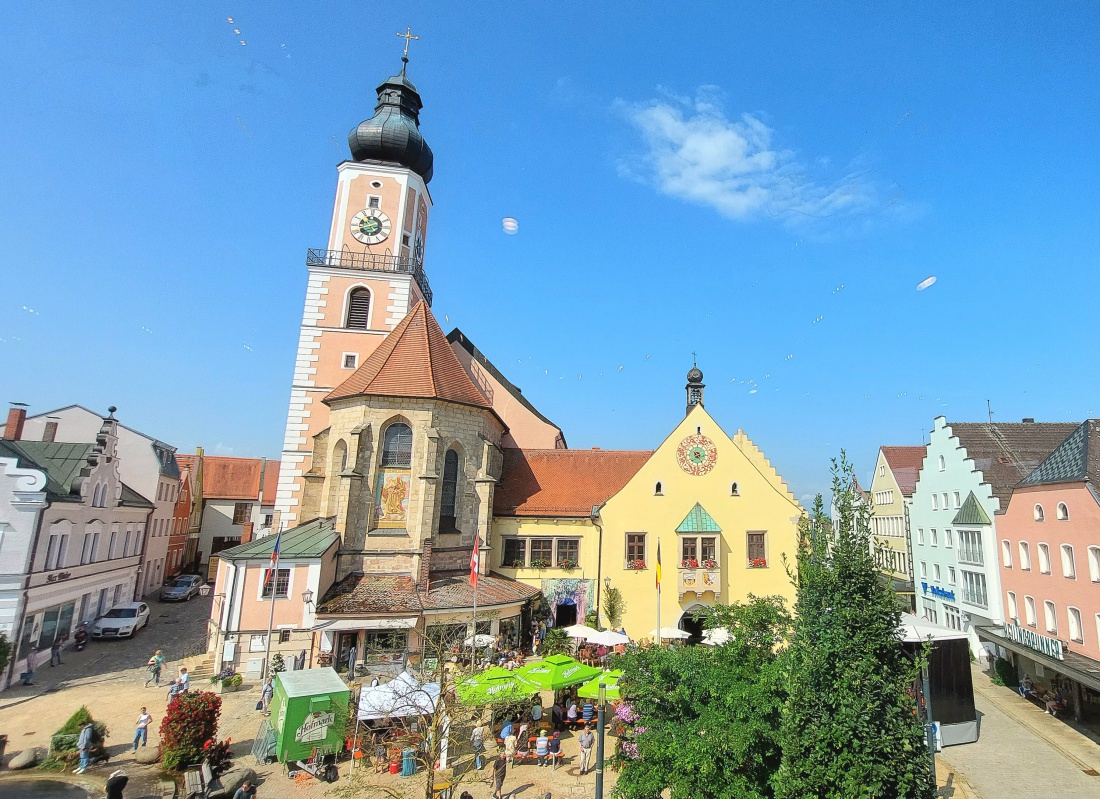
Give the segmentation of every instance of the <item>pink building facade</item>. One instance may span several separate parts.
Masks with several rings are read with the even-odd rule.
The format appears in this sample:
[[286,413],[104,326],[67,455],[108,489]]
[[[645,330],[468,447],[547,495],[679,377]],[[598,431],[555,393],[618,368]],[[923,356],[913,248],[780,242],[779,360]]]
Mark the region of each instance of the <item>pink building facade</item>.
[[1075,719],[1100,722],[1100,495],[1100,419],[1085,421],[1042,463],[1014,489],[1006,513],[997,526],[997,546],[1006,624],[982,637],[998,645],[1000,653],[1014,663],[1021,680],[1026,674],[1039,689],[1061,689]]

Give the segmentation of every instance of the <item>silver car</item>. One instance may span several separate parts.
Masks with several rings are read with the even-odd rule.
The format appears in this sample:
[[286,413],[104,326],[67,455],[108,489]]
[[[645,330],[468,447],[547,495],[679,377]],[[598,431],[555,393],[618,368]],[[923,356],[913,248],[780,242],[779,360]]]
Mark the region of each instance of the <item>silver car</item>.
[[92,638],[114,638],[131,637],[140,629],[148,624],[150,613],[148,606],[142,602],[131,602],[114,606],[93,623],[91,634]]
[[200,577],[193,575],[182,575],[175,578],[172,584],[162,587],[160,594],[160,601],[185,601],[198,594],[203,583]]

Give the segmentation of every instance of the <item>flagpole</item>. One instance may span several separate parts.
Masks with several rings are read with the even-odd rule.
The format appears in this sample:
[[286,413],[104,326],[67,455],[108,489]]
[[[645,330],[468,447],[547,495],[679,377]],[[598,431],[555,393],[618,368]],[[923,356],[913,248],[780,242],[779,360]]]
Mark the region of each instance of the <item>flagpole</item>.
[[657,644],[660,649],[663,643],[661,624],[661,584],[662,570],[660,552],[660,542],[658,539],[657,548],[656,577],[657,599],[657,636],[658,640]]
[[477,630],[476,622],[477,608],[477,588],[480,566],[480,532],[475,532],[474,548],[471,558],[471,569],[470,582],[473,589],[473,630],[471,636],[471,670],[476,669],[476,654],[477,648],[476,644]]
[[268,579],[270,579],[272,585],[271,598],[271,604],[269,614],[269,622],[267,632],[264,665],[261,681],[261,687],[270,673],[270,659],[275,603],[277,599],[277,578],[279,559],[279,552],[281,540],[281,531],[277,534],[273,551]]

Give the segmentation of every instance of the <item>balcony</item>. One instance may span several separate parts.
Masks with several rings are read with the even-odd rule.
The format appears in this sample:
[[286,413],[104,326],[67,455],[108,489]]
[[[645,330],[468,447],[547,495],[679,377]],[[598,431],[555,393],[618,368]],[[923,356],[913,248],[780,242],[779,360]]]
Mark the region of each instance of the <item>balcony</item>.
[[712,591],[716,600],[721,596],[721,569],[716,566],[712,568],[701,567],[693,568],[686,568],[682,567],[678,569],[678,598],[682,599],[686,592],[695,592],[698,596],[707,591]]
[[307,266],[328,266],[338,268],[368,271],[412,274],[430,307],[434,296],[422,267],[411,258],[405,258],[388,254],[380,254],[310,248],[307,252]]

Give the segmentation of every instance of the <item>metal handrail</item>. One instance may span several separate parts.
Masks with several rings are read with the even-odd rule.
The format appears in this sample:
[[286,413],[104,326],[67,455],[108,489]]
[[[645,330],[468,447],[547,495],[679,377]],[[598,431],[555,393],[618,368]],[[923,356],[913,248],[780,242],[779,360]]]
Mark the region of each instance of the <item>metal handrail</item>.
[[338,268],[411,274],[417,282],[429,306],[432,304],[432,291],[422,267],[412,258],[396,256],[388,254],[309,248],[307,252],[307,266],[329,266]]

